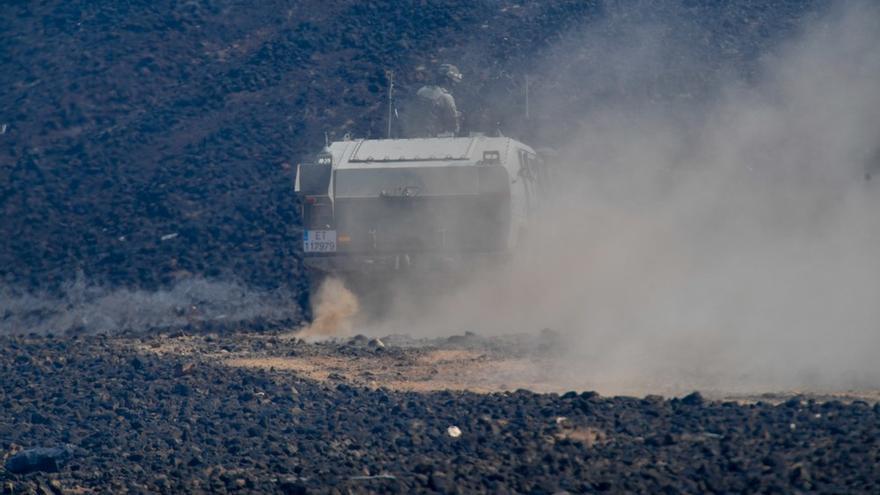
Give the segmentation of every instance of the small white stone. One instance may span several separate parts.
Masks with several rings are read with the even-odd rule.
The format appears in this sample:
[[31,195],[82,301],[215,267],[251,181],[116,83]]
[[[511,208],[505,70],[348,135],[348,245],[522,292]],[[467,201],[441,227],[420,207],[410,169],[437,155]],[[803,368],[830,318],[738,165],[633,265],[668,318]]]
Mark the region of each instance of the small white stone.
[[451,426],[447,428],[447,432],[450,437],[454,438],[458,438],[462,433],[460,429],[456,426]]

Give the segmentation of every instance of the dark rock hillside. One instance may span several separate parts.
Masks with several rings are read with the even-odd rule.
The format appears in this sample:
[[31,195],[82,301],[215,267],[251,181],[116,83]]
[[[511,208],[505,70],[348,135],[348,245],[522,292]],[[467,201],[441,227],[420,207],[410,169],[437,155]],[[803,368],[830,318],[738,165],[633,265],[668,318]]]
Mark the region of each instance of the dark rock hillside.
[[[699,2],[583,2],[568,0],[540,2],[442,0],[437,2],[283,1],[123,1],[104,4],[79,0],[10,3],[0,11],[0,283],[23,290],[57,290],[80,272],[93,284],[154,289],[188,277],[231,280],[266,289],[284,288],[301,294],[298,206],[291,190],[295,161],[321,147],[325,135],[381,136],[385,127],[386,70],[394,71],[402,93],[416,87],[421,68],[442,60],[459,64],[467,79],[459,90],[470,129],[499,125],[512,133],[538,135],[534,126],[523,126],[518,112],[524,74],[533,73],[534,91],[558,91],[552,80],[598,74],[606,62],[585,43],[586,63],[552,65],[554,47],[575,43],[584,31],[612,40],[634,26],[671,16],[693,24],[687,35],[700,40],[701,56],[715,67],[746,67],[773,40],[792,30],[815,2]],[[625,84],[596,81],[567,89],[565,109],[589,107],[599,98],[628,91]],[[565,115],[542,116],[544,138],[573,124]],[[654,84],[668,75],[647,74]]]

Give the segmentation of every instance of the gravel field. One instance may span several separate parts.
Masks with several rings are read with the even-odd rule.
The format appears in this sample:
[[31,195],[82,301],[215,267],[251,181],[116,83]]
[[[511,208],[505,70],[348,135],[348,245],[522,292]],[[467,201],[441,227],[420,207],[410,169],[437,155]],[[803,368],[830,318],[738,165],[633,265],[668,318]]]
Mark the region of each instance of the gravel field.
[[[23,337],[3,339],[0,362],[0,456],[7,468],[0,471],[0,489],[5,493],[193,492],[356,493],[364,492],[427,493],[521,492],[540,493],[632,492],[651,493],[774,492],[876,493],[880,488],[880,405],[860,400],[822,401],[793,396],[783,401],[746,403],[708,400],[696,394],[670,399],[659,397],[603,397],[591,392],[537,393],[521,390],[483,394],[466,391],[409,391],[353,382],[340,373],[316,379],[296,369],[235,367],[216,356],[269,355],[290,357],[324,355],[354,361],[382,353],[401,363],[437,350],[387,343],[383,348],[360,339],[336,343],[308,344],[288,336],[177,336],[140,339]],[[49,466],[49,472],[13,473],[12,457],[26,448],[64,447],[66,460]]]

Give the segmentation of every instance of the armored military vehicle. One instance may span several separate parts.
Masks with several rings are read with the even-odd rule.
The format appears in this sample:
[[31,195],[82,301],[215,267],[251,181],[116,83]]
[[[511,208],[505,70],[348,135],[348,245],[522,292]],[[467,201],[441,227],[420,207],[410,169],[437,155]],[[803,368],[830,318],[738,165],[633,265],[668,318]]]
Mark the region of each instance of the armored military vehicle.
[[418,267],[445,266],[466,266],[468,261],[508,255],[522,239],[531,218],[545,197],[549,176],[544,162],[532,148],[512,138],[473,135],[468,137],[437,137],[402,139],[347,139],[330,143],[312,162],[297,165],[295,189],[302,199],[303,249],[306,265],[322,272],[385,272]]

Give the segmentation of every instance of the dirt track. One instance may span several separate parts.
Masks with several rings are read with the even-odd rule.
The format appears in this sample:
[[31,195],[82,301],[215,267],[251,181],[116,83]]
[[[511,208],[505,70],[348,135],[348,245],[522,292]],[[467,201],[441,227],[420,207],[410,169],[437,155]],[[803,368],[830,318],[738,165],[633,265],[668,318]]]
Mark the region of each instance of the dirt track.
[[376,340],[361,336],[353,338],[308,344],[291,336],[272,337],[248,336],[249,345],[219,344],[212,337],[208,343],[200,336],[173,338],[155,347],[155,343],[136,345],[138,350],[166,355],[178,355],[213,360],[231,367],[286,372],[318,381],[341,380],[357,386],[405,391],[429,391],[452,390],[485,393],[526,389],[542,392],[557,391],[559,386],[549,375],[551,357],[519,342],[514,346],[499,339],[496,347],[491,339],[482,339],[475,336],[458,336],[450,339],[414,340],[399,336]]
[[[547,332],[538,336],[481,337],[471,334],[432,339],[414,339],[404,336],[393,336],[376,339],[360,336],[308,343],[291,334],[261,335],[242,335],[235,338],[197,335],[163,339],[160,343],[154,339],[130,345],[137,351],[212,361],[231,367],[285,373],[318,381],[340,381],[364,388],[423,392],[449,390],[489,393],[524,389],[540,393],[597,390],[606,395],[634,395],[659,394],[679,396],[692,392],[697,387],[677,386],[648,386],[622,380],[599,382],[586,377],[579,380],[565,369],[566,364],[558,359],[559,342],[553,333]],[[770,389],[747,392],[732,387],[701,391],[707,398],[748,403],[758,402],[781,403],[796,396],[820,401],[880,401],[880,391],[864,389]]]

